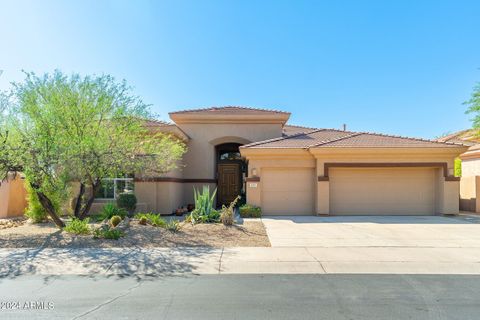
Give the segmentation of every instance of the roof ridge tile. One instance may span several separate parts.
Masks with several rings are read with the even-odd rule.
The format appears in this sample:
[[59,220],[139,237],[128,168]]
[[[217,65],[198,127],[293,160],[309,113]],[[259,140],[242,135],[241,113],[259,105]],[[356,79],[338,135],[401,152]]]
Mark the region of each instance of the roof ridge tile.
[[301,132],[293,134],[288,136],[284,136],[276,138],[273,138],[256,142],[251,143],[241,146],[242,148],[245,147],[250,147],[259,145],[272,142],[283,140],[286,140],[295,137],[321,131],[326,130],[324,129],[318,129],[308,132]]
[[286,114],[290,114],[290,112],[282,111],[274,109],[260,108],[251,107],[245,106],[239,106],[228,105],[224,106],[216,106],[206,107],[194,109],[187,109],[176,111],[171,112],[168,114],[175,114],[195,112],[209,111],[222,110],[226,110],[234,108],[246,110],[257,111],[270,112]]
[[363,134],[359,132],[353,132],[351,134],[334,139],[325,141],[322,141],[318,143],[308,146],[307,149],[309,149],[313,147],[315,147],[326,144],[336,142],[341,140],[346,139],[357,136]]
[[444,142],[428,139],[420,138],[416,137],[412,137],[397,135],[379,133],[371,132],[359,132],[361,133],[369,135],[379,136],[384,137],[397,138],[410,140],[424,142],[434,143],[441,144],[445,144],[458,145],[462,146],[464,145],[460,143],[448,142]]

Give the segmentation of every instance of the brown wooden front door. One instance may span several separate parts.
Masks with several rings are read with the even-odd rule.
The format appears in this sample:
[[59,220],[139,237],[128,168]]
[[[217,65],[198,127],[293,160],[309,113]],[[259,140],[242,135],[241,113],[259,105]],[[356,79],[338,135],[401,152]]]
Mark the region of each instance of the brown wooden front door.
[[218,205],[228,205],[232,201],[241,193],[240,163],[219,163],[218,166],[218,180],[217,201]]

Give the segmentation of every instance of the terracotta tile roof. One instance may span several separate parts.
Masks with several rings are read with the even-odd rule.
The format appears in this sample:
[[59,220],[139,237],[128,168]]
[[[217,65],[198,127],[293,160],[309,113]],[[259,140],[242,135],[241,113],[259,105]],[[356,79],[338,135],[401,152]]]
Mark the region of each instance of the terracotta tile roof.
[[295,134],[278,138],[253,143],[243,146],[243,148],[301,148],[306,149],[310,148],[333,147],[384,147],[388,148],[392,147],[396,148],[403,147],[412,148],[419,147],[423,148],[448,147],[460,147],[466,145],[459,143],[441,142],[423,139],[364,132],[354,132],[331,129],[318,129],[310,132]]
[[225,106],[217,107],[212,107],[202,108],[196,109],[184,110],[172,112],[168,114],[177,114],[200,113],[209,113],[222,114],[243,113],[241,114],[248,113],[253,113],[257,114],[266,113],[291,114],[288,112],[259,108],[248,107],[242,106]]
[[302,132],[278,138],[271,139],[252,143],[242,147],[249,148],[308,148],[316,145],[321,142],[326,142],[350,135],[352,133],[336,130],[317,129],[307,132]]
[[170,126],[174,126],[175,124],[173,123],[160,120],[149,119],[145,119],[144,121],[144,125],[148,127],[159,127]]
[[314,128],[301,126],[293,125],[286,124],[283,128],[283,134],[288,136],[289,135],[305,132],[313,131],[314,130],[318,130],[318,128]]
[[148,119],[144,119],[144,126],[152,132],[156,132],[173,133],[173,134],[178,136],[182,139],[184,140],[188,140],[189,136],[181,129],[175,124],[170,122],[167,122],[162,120]]

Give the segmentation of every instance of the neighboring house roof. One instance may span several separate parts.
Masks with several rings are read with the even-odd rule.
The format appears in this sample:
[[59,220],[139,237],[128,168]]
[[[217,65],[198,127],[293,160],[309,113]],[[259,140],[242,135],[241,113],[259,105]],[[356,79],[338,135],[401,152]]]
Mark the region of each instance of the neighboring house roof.
[[480,135],[478,130],[474,129],[468,129],[460,131],[450,134],[446,135],[437,139],[437,141],[444,142],[450,142],[463,143],[464,145],[469,146],[468,150],[460,156],[460,159],[465,160],[476,160],[480,158]]
[[347,148],[351,147],[368,148],[382,147],[385,148],[413,148],[417,147],[426,148],[464,147],[465,145],[461,143],[441,142],[423,139],[364,132],[354,132],[331,129],[318,129],[308,132],[300,133],[273,139],[252,143],[244,146],[241,148],[299,148],[303,149],[329,147],[330,148],[336,147]]
[[148,120],[144,120],[144,125],[150,130],[154,132],[156,131],[157,132],[170,133],[176,136],[182,140],[187,141],[190,139],[188,135],[175,124],[159,120],[147,119]]
[[472,146],[476,145],[480,143],[480,137],[478,131],[474,129],[467,129],[465,130],[460,131],[450,134],[446,135],[437,139],[436,140],[436,141],[443,142],[451,142],[462,143],[468,146]]
[[243,106],[222,106],[218,107],[214,106],[212,107],[202,108],[177,111],[168,113],[171,115],[178,114],[207,113],[224,114],[228,115],[232,114],[261,114],[270,113],[287,114],[291,114],[288,112],[259,108],[255,108]]

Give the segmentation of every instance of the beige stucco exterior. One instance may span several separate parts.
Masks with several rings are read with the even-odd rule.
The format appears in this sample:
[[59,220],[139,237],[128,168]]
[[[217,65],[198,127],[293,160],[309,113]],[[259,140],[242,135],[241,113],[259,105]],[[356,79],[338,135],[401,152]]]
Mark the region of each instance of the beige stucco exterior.
[[[409,170],[404,168],[404,173],[412,175],[415,169],[418,174],[425,177],[420,183],[408,183],[408,179],[402,178],[400,184],[398,181],[400,168],[356,168],[356,174],[360,173],[359,177],[370,177],[377,175],[383,175],[382,179],[390,184],[390,189],[395,191],[398,195],[388,194],[389,199],[406,199],[413,194],[424,194],[428,201],[419,200],[410,205],[400,202],[377,202],[372,208],[370,214],[380,214],[382,206],[389,206],[386,214],[414,214],[415,209],[429,202],[429,206],[416,214],[456,214],[459,210],[459,179],[446,178],[443,167],[438,166],[415,168],[414,163],[446,163],[448,177],[453,174],[454,159],[466,148],[461,147],[457,148],[433,149],[413,148],[327,148],[304,150],[306,149],[242,149],[242,155],[248,159],[250,174],[255,171],[259,180],[252,184],[247,182],[247,198],[249,203],[262,207],[265,205],[264,193],[262,184],[263,178],[263,172],[272,168],[279,170],[290,171],[301,168],[314,168],[316,175],[314,179],[325,177],[325,163],[392,164],[397,163],[414,166]],[[331,177],[316,182],[316,187],[310,191],[315,201],[313,214],[325,215],[334,214],[334,208],[331,208],[331,201],[339,198],[345,201],[352,201],[348,194],[338,194],[343,191],[331,187]],[[277,200],[270,195],[268,201],[282,202],[282,196],[279,192]],[[391,178],[384,176],[391,172]],[[335,174],[335,170],[331,170],[331,174]],[[369,214],[362,210],[361,214]]]
[[8,179],[1,182],[0,187],[0,218],[9,218],[21,216],[24,214],[25,209],[27,205],[26,196],[26,192],[24,184],[24,181],[18,174],[15,178],[12,176]]

